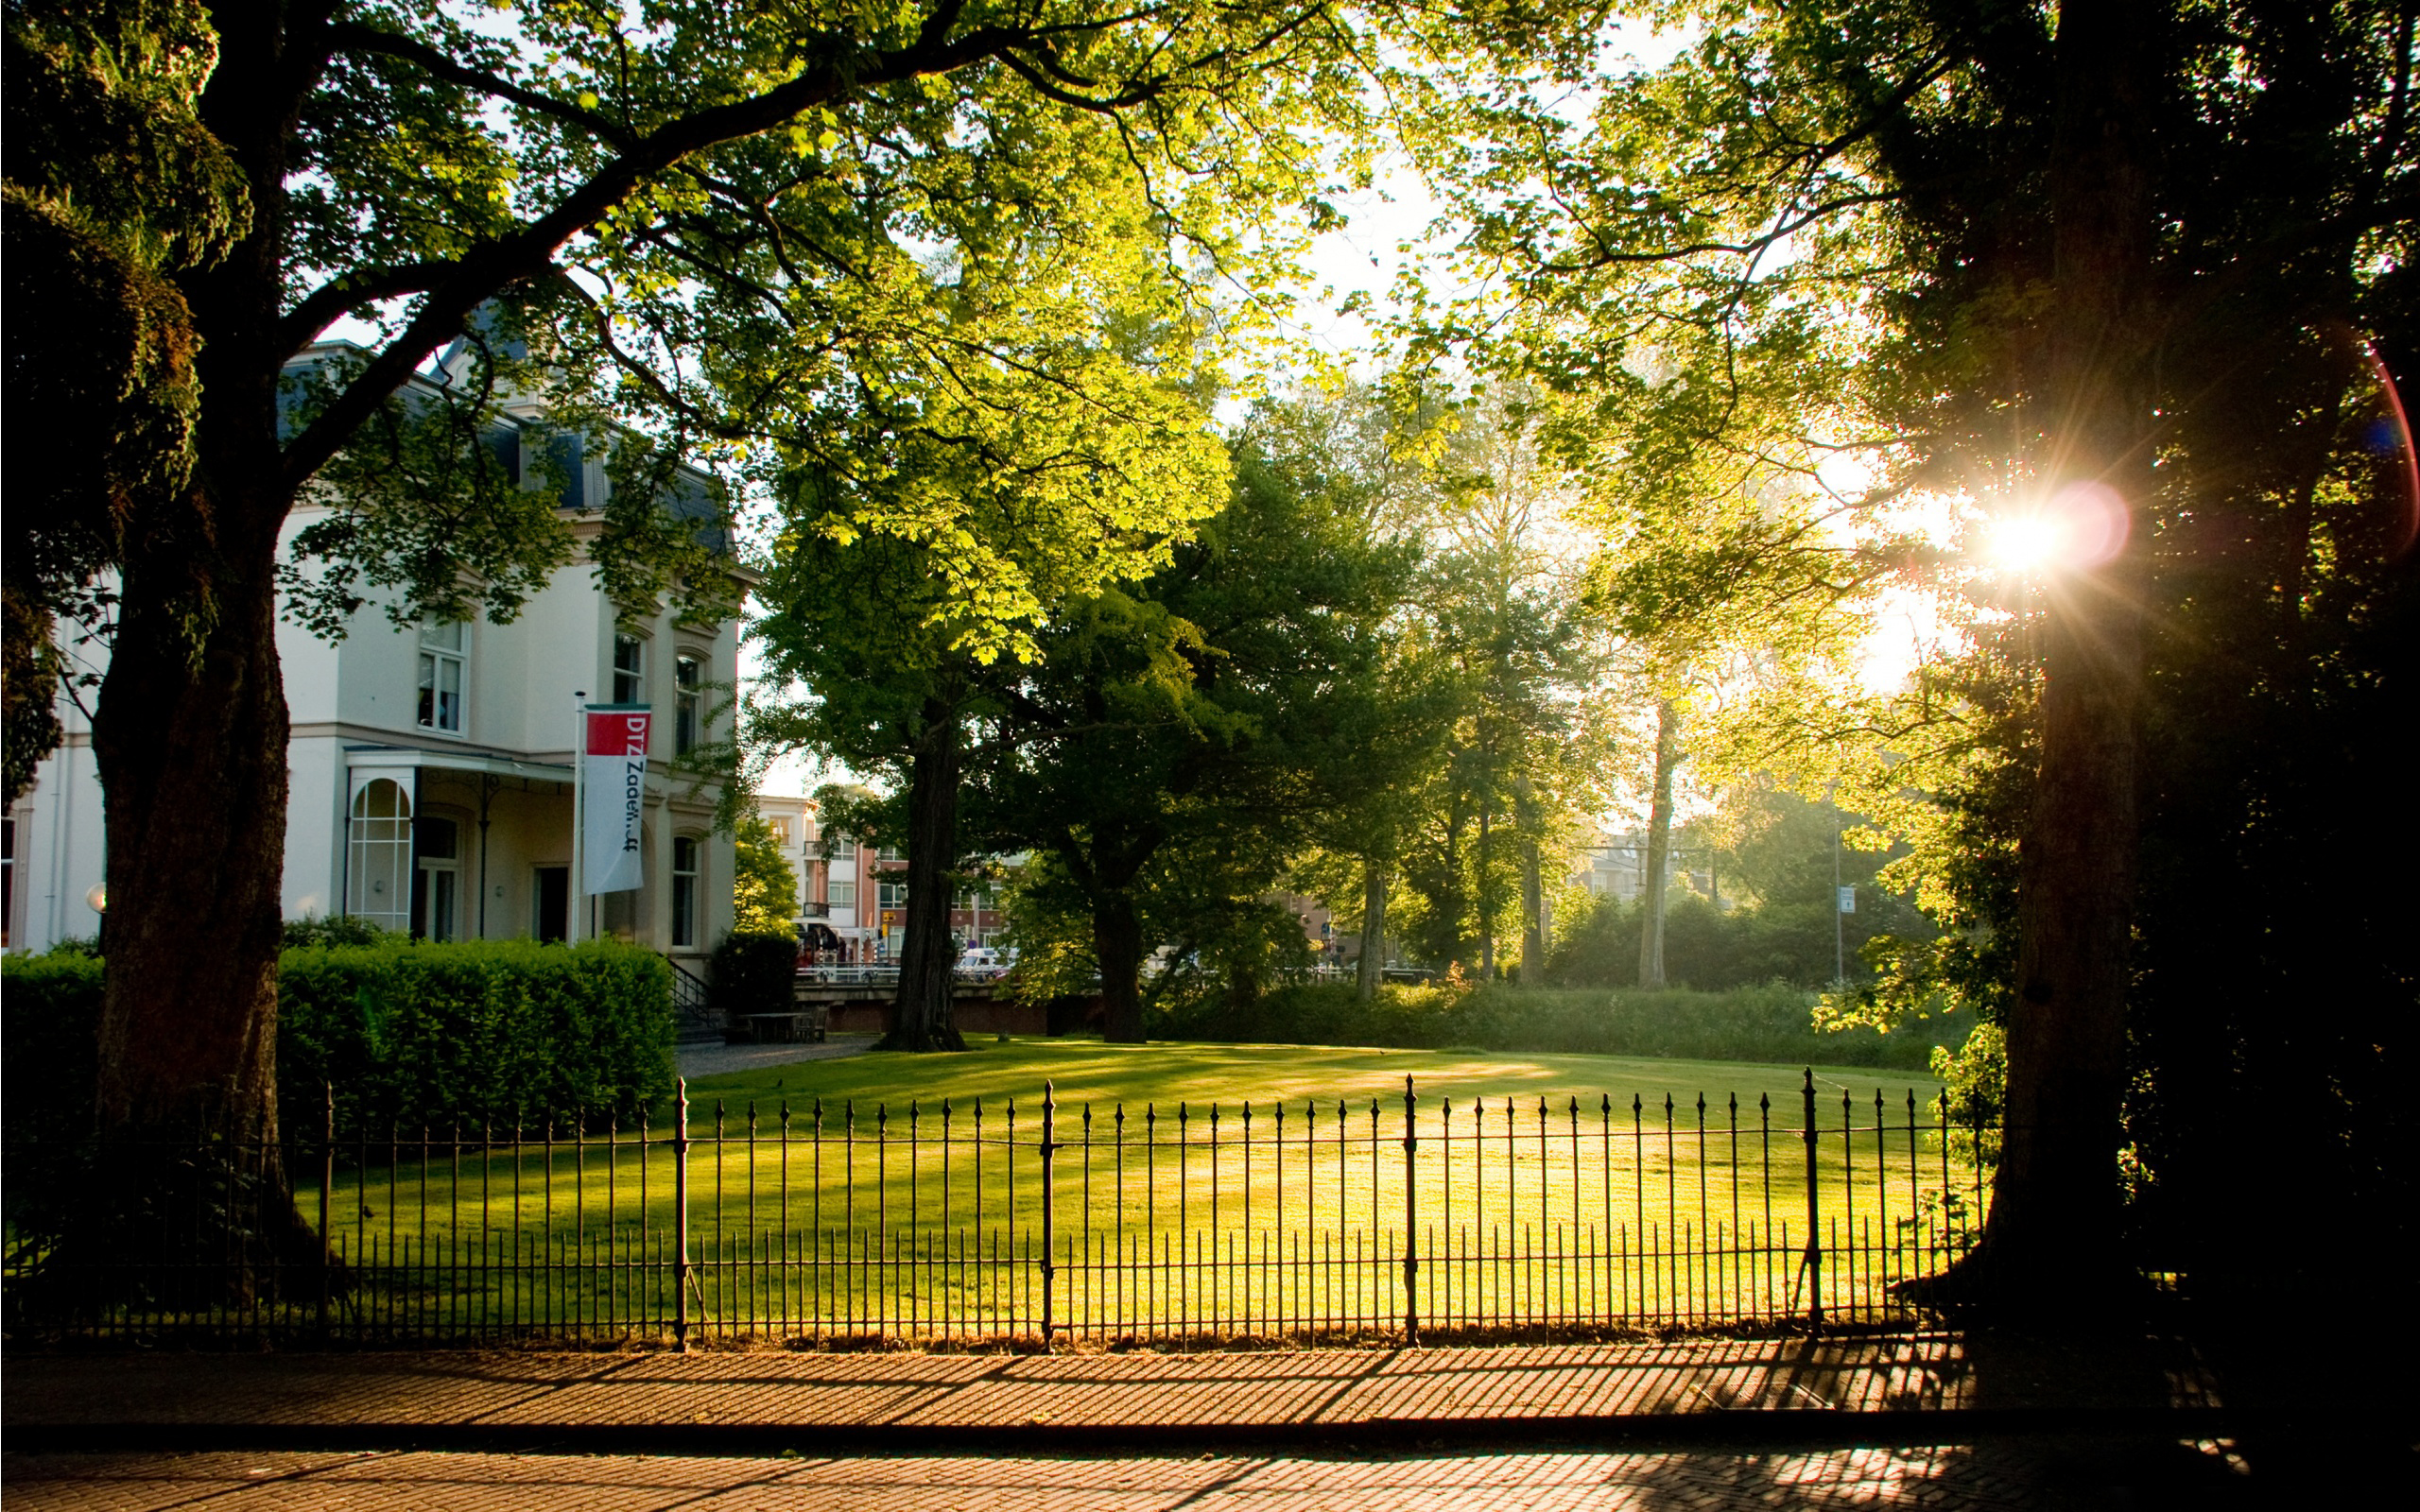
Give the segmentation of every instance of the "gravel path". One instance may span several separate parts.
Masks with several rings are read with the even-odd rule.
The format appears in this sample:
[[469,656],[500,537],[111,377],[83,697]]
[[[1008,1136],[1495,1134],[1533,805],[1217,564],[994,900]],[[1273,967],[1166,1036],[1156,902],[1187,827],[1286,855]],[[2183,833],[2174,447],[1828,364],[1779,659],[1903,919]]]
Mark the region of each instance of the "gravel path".
[[878,1037],[869,1033],[835,1034],[824,1043],[690,1045],[678,1048],[678,1068],[683,1077],[697,1078],[790,1064],[838,1058],[864,1053],[872,1048]]

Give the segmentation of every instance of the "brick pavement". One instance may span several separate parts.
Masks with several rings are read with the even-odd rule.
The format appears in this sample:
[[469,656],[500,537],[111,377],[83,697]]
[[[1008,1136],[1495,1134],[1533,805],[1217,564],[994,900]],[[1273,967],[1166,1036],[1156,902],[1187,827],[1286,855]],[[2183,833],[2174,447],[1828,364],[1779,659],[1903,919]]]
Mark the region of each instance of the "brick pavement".
[[2038,1412],[2216,1410],[2216,1389],[2188,1355],[2171,1350],[2118,1375],[2048,1366],[1983,1370],[1966,1342],[1950,1334],[1861,1339],[1693,1340],[1652,1344],[1160,1354],[947,1355],[862,1352],[199,1354],[23,1356],[10,1358],[4,1420],[11,1435],[223,1427],[451,1432],[700,1428],[849,1432],[932,1444],[970,1431],[1284,1433],[1479,1425],[1688,1424],[1718,1417],[1964,1415]]
[[505,1512],[534,1508],[639,1512],[678,1507],[715,1512],[1634,1512],[1792,1507],[1882,1506],[2002,1512],[2147,1504],[2228,1505],[2245,1479],[2220,1444],[2168,1443],[2147,1457],[2138,1445],[2115,1454],[2019,1438],[1971,1445],[1782,1452],[1688,1450],[1618,1453],[1546,1451],[1480,1455],[1331,1456],[752,1458],[396,1453],[6,1454],[0,1460],[10,1512],[157,1512],[202,1505],[220,1512],[311,1507]]
[[[1892,1337],[1466,1349],[1022,1355],[781,1352],[10,1355],[0,1475],[10,1508],[585,1508],[838,1509],[1289,1512],[1293,1509],[1703,1508],[1773,1506],[2045,1507],[2153,1461],[2155,1477],[2222,1488],[2237,1478],[2221,1447],[2190,1448],[2220,1406],[2204,1371],[2169,1347],[2146,1349],[2115,1372],[2036,1352],[2014,1358],[1945,1333]],[[2097,1438],[2119,1445],[2079,1473],[2075,1446]]]

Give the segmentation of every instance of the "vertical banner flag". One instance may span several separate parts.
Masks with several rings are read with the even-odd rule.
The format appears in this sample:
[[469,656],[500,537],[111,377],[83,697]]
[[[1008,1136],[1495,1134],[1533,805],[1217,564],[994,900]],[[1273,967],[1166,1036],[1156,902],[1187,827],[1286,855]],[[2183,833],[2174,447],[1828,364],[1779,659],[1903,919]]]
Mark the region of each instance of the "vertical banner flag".
[[641,835],[645,771],[650,714],[647,705],[590,705],[583,711],[582,796],[585,812],[581,818],[582,869],[581,891],[589,895],[639,889],[643,879]]

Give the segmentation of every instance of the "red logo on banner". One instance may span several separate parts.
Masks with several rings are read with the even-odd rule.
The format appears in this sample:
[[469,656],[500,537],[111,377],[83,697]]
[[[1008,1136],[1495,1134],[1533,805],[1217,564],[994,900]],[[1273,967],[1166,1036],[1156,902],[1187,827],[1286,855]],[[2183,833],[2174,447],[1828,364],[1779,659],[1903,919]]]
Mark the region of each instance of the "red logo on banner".
[[586,715],[585,754],[595,756],[646,757],[650,715],[648,712],[589,712]]

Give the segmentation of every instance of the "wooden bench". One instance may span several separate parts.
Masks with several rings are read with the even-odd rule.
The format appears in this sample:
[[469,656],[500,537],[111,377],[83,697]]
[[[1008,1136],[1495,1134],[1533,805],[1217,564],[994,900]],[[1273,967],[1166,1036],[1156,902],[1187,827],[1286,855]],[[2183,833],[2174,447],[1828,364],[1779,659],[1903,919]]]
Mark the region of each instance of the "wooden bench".
[[750,1014],[746,1016],[756,1041],[761,1043],[824,1042],[828,1033],[828,1010],[819,1005],[786,1011]]

